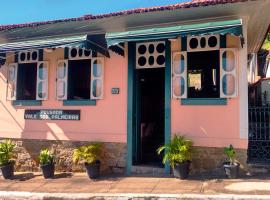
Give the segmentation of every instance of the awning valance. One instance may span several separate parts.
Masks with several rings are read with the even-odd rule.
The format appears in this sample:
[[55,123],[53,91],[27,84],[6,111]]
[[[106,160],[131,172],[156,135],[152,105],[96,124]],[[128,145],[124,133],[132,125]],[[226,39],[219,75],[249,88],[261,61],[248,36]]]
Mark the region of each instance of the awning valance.
[[134,41],[156,40],[163,39],[175,38],[181,36],[194,35],[217,34],[232,34],[238,36],[242,36],[242,20],[238,19],[236,20],[222,21],[197,24],[184,25],[178,26],[172,26],[168,27],[156,28],[147,29],[122,32],[107,33],[106,35],[107,45],[110,46],[129,41],[129,42]]
[[0,53],[12,52],[16,51],[20,51],[32,49],[56,48],[73,47],[77,47],[89,49],[100,53],[104,55],[105,56],[109,57],[109,54],[104,34],[100,35],[88,35],[72,36],[68,37],[52,38],[43,39],[18,42],[0,44]]

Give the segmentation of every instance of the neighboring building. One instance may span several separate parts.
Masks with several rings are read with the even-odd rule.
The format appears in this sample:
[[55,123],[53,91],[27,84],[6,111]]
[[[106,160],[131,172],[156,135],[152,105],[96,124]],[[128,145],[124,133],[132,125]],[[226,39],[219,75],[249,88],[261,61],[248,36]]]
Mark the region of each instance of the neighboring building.
[[[17,139],[19,158],[17,170],[37,170],[35,159],[41,147],[53,148],[57,156],[57,168],[68,171],[72,169],[71,158],[72,151],[75,146],[93,141],[104,142],[106,148],[103,161],[104,170],[122,171],[124,168],[128,174],[132,171],[132,166],[139,165],[162,166],[160,159],[156,154],[157,147],[168,142],[173,135],[179,133],[184,134],[193,140],[197,149],[192,168],[199,171],[219,167],[223,160],[223,147],[231,144],[238,149],[239,159],[245,164],[247,155],[248,137],[248,55],[258,52],[269,27],[270,0],[194,0],[194,1],[161,7],[138,9],[96,16],[88,15],[79,18],[6,26],[0,26],[0,50],[1,58],[7,58],[0,70],[0,137]],[[169,167],[165,166],[164,171],[169,174]],[[73,171],[81,169],[73,167]]]

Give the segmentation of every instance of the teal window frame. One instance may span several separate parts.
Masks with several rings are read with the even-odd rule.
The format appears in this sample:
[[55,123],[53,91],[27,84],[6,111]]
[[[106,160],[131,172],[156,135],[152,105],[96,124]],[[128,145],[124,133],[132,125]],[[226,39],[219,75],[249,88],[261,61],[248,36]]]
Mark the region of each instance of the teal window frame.
[[42,106],[42,100],[14,100],[13,102],[12,100],[12,105],[15,106]]
[[63,106],[95,106],[96,104],[96,100],[90,100],[92,99],[87,100],[88,99],[84,100],[64,100],[63,102]]
[[227,99],[225,98],[184,98],[186,99],[181,99],[180,101],[181,105],[227,105]]

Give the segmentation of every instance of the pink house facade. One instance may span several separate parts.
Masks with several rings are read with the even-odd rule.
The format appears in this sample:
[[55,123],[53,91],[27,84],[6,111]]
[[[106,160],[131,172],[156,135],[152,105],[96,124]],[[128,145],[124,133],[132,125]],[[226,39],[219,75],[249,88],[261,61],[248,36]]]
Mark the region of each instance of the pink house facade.
[[218,167],[223,158],[223,147],[231,144],[239,151],[239,159],[244,166],[247,158],[248,138],[248,82],[247,78],[248,54],[257,52],[268,30],[270,18],[269,14],[270,2],[265,0],[249,1],[226,1],[209,0],[205,1],[195,1],[163,7],[135,10],[99,16],[85,16],[81,18],[39,23],[5,26],[0,27],[0,52],[2,63],[0,70],[0,137],[14,139],[18,147],[19,159],[18,170],[36,170],[36,159],[39,149],[47,147],[53,150],[58,156],[57,160],[58,170],[81,170],[72,166],[70,159],[73,150],[77,145],[98,141],[105,144],[104,163],[104,171],[120,171],[129,174],[136,171],[136,166],[149,166],[162,169],[166,173],[170,172],[169,167],[161,165],[160,159],[156,154],[157,147],[168,142],[174,134],[181,134],[193,140],[198,152],[193,161],[193,170],[202,171]]

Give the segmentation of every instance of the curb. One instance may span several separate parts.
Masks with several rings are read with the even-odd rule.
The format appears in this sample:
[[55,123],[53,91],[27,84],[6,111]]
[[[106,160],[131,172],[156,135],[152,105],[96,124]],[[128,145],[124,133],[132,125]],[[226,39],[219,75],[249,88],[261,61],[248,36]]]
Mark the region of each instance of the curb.
[[109,193],[47,193],[25,192],[18,192],[4,191],[0,191],[0,199],[3,200],[62,200],[103,200],[167,200],[165,199],[174,200],[270,200],[270,195],[248,195],[226,194],[213,195],[195,194],[147,194],[141,193],[143,194],[137,193],[115,193],[117,194]]

